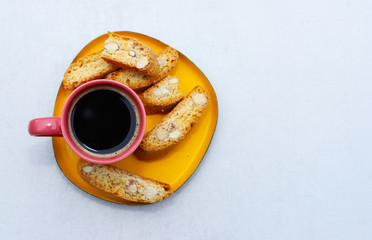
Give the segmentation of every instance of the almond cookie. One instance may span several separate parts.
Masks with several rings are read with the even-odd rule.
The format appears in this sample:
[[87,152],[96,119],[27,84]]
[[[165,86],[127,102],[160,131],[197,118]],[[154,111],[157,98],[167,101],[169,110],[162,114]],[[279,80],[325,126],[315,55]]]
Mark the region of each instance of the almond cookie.
[[108,63],[101,58],[101,52],[103,51],[99,51],[81,58],[76,62],[71,64],[67,70],[64,75],[63,81],[63,85],[65,89],[74,89],[86,82],[96,79],[102,78],[109,73],[119,68],[114,65]]
[[104,77],[106,78],[104,79],[108,79],[123,83],[129,87],[136,92],[140,92],[152,85],[153,79],[152,77],[143,74],[138,72],[131,69],[120,69],[118,70],[113,72]]
[[122,68],[131,69],[146,75],[154,77],[158,77],[160,69],[159,68],[159,64],[156,56],[152,49],[145,44],[140,42],[135,38],[125,36],[109,32],[108,33],[109,36],[106,40],[104,46],[104,50],[102,53],[102,58],[108,62]]
[[93,186],[101,190],[115,195],[129,201],[144,203],[152,203],[160,201],[169,196],[173,193],[170,185],[165,183],[143,177],[109,165],[99,165],[80,160],[78,167],[78,171],[83,179]]
[[166,113],[172,110],[175,106],[179,102],[184,98],[183,94],[179,91],[178,87],[179,79],[175,77],[168,76],[145,91],[139,95],[144,105],[146,110],[146,114]]
[[152,129],[146,133],[139,147],[145,152],[151,153],[161,151],[178,143],[185,138],[193,126],[200,118],[209,101],[209,97],[206,91],[201,86],[197,86],[169,113]]
[[161,51],[157,56],[157,58],[159,65],[160,72],[159,73],[159,77],[152,82],[156,84],[156,80],[160,80],[166,77],[170,72],[176,66],[179,55],[178,56],[178,51],[174,49],[171,47],[167,47]]
[[163,50],[157,55],[157,59],[159,63],[160,69],[158,76],[154,77],[149,76],[138,72],[132,69],[120,69],[107,75],[105,78],[117,81],[122,83],[126,85],[136,92],[140,92],[167,76],[171,70],[175,67],[178,57],[178,53],[174,48],[168,47]]

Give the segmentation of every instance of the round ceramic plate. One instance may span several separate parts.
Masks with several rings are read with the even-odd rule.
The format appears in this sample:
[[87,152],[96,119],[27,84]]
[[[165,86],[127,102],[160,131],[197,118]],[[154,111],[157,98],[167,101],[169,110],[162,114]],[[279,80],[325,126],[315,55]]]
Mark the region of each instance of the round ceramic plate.
[[[218,110],[216,95],[210,83],[206,77],[197,66],[190,61],[187,57],[180,53],[176,68],[169,74],[179,78],[179,89],[186,96],[195,86],[199,85],[208,91],[210,97],[210,101],[201,118],[193,127],[185,139],[173,148],[165,155],[155,159],[139,159],[133,154],[121,161],[112,165],[136,174],[170,184],[174,191],[175,191],[185,183],[197,168],[207,150],[214,133],[217,122]],[[68,146],[62,137],[53,137],[53,144],[56,160],[62,171],[77,187],[97,197],[108,201],[125,204],[132,204],[132,203],[105,192],[99,190],[91,186],[81,178],[78,172],[77,166],[79,158]],[[136,38],[150,47],[157,53],[164,49],[167,45],[153,38],[138,33],[130,32],[116,32],[116,33]],[[93,40],[79,52],[74,61],[86,55],[103,49],[104,41],[108,36],[105,34]],[[67,98],[72,91],[66,90],[61,84],[57,97],[54,110],[54,116],[61,116],[63,106]],[[150,130],[161,120],[164,115],[159,114],[147,116],[147,122],[146,131]]]

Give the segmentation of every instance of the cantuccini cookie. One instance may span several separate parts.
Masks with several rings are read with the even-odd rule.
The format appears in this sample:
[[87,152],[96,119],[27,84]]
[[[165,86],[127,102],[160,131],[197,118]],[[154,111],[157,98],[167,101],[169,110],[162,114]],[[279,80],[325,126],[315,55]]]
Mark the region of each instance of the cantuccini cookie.
[[122,83],[126,85],[135,91],[140,92],[167,76],[171,70],[175,67],[178,57],[178,53],[174,48],[168,47],[163,50],[157,55],[157,59],[159,63],[160,69],[160,73],[156,76],[149,76],[132,69],[120,69],[107,75],[105,78],[117,81]]
[[102,53],[102,58],[108,62],[108,63],[113,64],[122,68],[131,69],[146,75],[154,77],[158,77],[160,72],[159,65],[156,55],[150,47],[134,38],[109,32],[108,33],[109,37],[106,40],[104,46],[104,50]]
[[103,51],[99,51],[86,56],[79,59],[74,63],[71,64],[67,70],[64,75],[63,81],[63,85],[65,89],[74,89],[86,82],[97,79],[102,78],[109,73],[118,69],[118,67],[107,62],[101,58],[101,52]]
[[152,153],[163,150],[176,144],[186,137],[192,127],[200,118],[209,101],[209,97],[207,91],[198,85],[169,113],[152,129],[146,133],[140,145],[140,149],[148,153]]
[[136,92],[140,92],[152,85],[153,79],[152,77],[143,74],[138,72],[131,69],[120,69],[118,70],[113,72],[104,77],[106,78],[104,79],[110,79],[115,81],[120,82],[126,85]]
[[126,200],[135,202],[146,203],[152,203],[160,201],[169,196],[173,193],[170,185],[168,184],[140,176],[112,166],[106,165],[99,165],[80,160],[78,167],[78,170],[82,178],[90,184],[98,189],[115,195]]
[[175,107],[175,105],[183,99],[183,94],[179,91],[178,87],[179,79],[171,76],[168,76],[162,80],[151,87],[139,95],[143,103],[146,110],[146,114],[168,113],[170,111]]
[[159,64],[159,68],[160,70],[158,78],[153,81],[153,83],[155,83],[157,79],[158,80],[165,78],[166,76],[170,74],[171,70],[176,66],[178,59],[179,56],[178,51],[171,47],[167,47],[161,51],[157,56],[157,59]]

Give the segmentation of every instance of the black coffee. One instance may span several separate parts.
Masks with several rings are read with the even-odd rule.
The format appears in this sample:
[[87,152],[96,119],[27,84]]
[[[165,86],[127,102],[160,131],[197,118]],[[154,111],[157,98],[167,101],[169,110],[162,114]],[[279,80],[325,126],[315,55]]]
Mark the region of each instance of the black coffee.
[[72,110],[71,115],[71,125],[72,131],[78,142],[86,149],[91,152],[99,154],[105,154],[114,153],[123,148],[131,141],[135,133],[137,127],[136,118],[136,113],[131,102],[121,94],[115,91],[107,89],[100,89],[89,92],[79,99]]

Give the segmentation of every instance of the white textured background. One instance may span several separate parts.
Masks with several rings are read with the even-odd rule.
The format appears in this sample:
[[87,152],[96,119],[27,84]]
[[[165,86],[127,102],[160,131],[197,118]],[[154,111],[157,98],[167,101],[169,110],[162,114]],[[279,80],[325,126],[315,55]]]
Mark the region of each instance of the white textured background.
[[[1,34],[0,43],[0,153],[1,159],[0,190],[0,239],[258,239],[306,239],[372,240],[372,2],[368,0],[331,0],[293,1],[289,0],[205,1],[20,1],[2,1],[0,9]],[[159,203],[145,206],[130,206],[114,204],[91,196],[76,187],[61,172],[55,160],[50,138],[36,138],[28,136],[27,127],[29,119],[52,115],[56,96],[65,70],[74,57],[87,43],[108,31],[125,30],[139,32],[156,38],[176,48],[192,60],[206,75],[215,89],[219,103],[219,118],[215,134],[209,149],[198,169],[185,185],[171,197]]]

